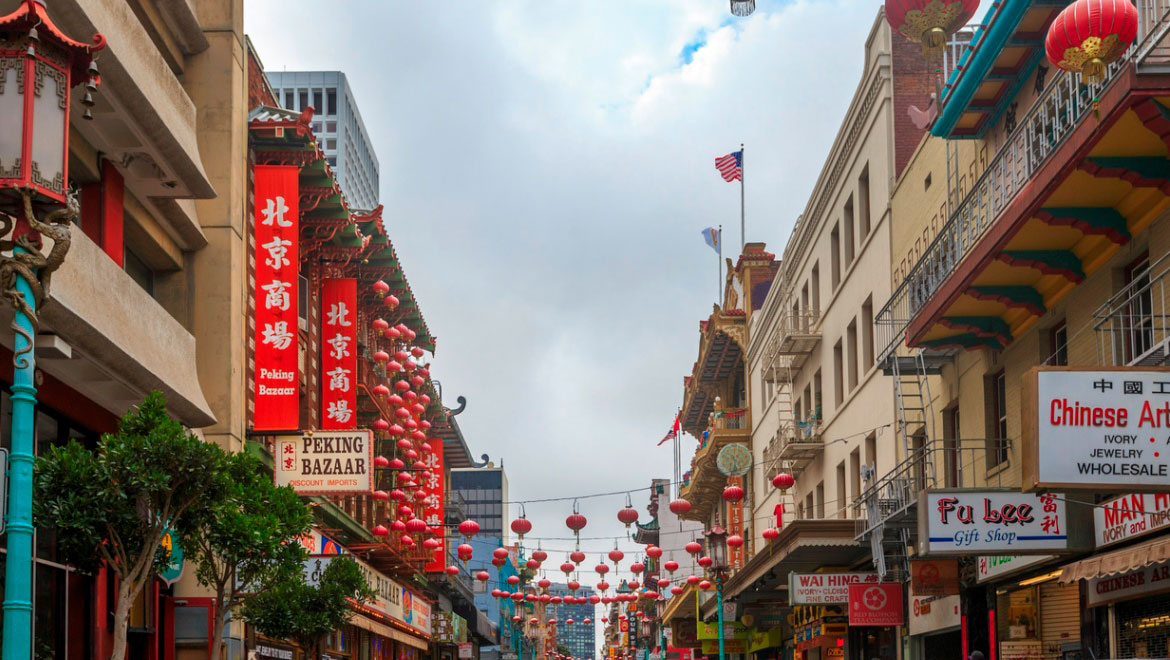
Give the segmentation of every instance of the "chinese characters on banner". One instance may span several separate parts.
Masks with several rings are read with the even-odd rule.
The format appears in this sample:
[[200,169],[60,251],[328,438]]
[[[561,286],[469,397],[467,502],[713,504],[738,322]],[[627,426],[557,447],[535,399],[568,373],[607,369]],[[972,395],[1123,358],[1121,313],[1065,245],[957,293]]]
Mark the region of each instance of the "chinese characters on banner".
[[254,171],[255,223],[255,322],[256,326],[253,429],[259,431],[296,430],[299,426],[298,268],[299,168],[294,166],[257,166]]
[[[744,532],[744,511],[743,500],[728,503],[728,534],[742,536]],[[734,569],[743,568],[745,556],[745,546],[735,547],[727,546],[729,565]],[[727,485],[743,487],[743,477],[731,477]]]
[[356,373],[357,367],[356,332],[357,282],[352,278],[329,278],[322,281],[321,300],[322,319],[321,324],[321,428],[327,430],[350,430],[356,428]]
[[430,438],[429,443],[433,448],[429,451],[420,451],[420,460],[426,464],[430,477],[420,485],[426,492],[422,514],[423,519],[430,528],[437,531],[442,545],[433,551],[424,568],[424,572],[441,572],[445,571],[446,538],[443,533],[445,520],[444,483],[444,465],[443,442],[442,438]]

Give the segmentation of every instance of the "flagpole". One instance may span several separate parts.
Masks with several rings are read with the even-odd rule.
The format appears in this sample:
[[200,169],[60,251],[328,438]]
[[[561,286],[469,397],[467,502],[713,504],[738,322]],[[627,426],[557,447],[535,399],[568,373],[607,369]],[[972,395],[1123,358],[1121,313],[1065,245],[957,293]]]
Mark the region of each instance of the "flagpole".
[[745,247],[745,196],[744,189],[745,165],[744,156],[745,158],[744,144],[741,143],[740,157],[741,163],[740,171],[741,191],[741,255]]
[[720,309],[723,307],[724,281],[722,270],[723,261],[722,256],[722,226],[720,223],[718,231],[717,253],[718,269],[718,297]]

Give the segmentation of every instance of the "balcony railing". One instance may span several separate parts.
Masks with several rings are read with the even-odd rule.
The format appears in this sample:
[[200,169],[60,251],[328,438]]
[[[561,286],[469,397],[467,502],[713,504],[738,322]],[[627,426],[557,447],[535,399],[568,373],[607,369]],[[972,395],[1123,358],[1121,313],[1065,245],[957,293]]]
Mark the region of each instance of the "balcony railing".
[[1161,366],[1170,362],[1170,304],[1167,275],[1170,270],[1170,255],[1165,255],[1147,267],[1131,271],[1131,282],[1099,307],[1094,314],[1094,328],[1097,341],[1097,355],[1099,364],[1110,366]]
[[[1052,154],[1058,150],[1084,118],[1091,113],[1103,90],[1114,82],[1129,65],[1134,52],[1132,48],[1128,55],[1107,67],[1104,81],[1097,85],[1084,85],[1080,74],[1059,73],[1047,87],[966,195],[951,212],[950,218],[876,317],[881,360],[885,361],[900,345],[906,328],[981,240],[983,236]],[[1165,5],[1169,0],[1148,0],[1148,4]]]
[[914,507],[922,490],[936,488],[981,488],[1016,486],[1016,473],[1011,470],[1011,441],[1007,439],[940,439],[923,444],[885,475],[868,484],[854,503],[855,509],[864,514],[858,524],[857,536],[860,541],[877,529],[889,523],[915,525]]

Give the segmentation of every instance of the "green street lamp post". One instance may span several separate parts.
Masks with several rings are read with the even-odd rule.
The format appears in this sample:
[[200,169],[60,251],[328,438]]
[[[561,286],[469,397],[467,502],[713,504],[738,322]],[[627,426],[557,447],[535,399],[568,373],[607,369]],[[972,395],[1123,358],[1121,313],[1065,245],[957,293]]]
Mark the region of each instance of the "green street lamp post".
[[723,592],[723,583],[728,567],[727,557],[726,530],[720,526],[716,525],[704,533],[708,541],[707,545],[713,562],[712,566],[716,579],[718,640],[719,648],[719,660],[725,660],[725,642]]
[[[68,38],[53,24],[42,0],[22,0],[14,11],[0,19],[0,151],[0,254],[0,294],[14,307],[14,373],[12,387],[12,427],[8,477],[7,551],[4,581],[2,658],[6,660],[26,660],[32,656],[33,520],[34,423],[36,401],[34,339],[39,326],[37,313],[46,298],[52,273],[60,266],[70,245],[70,223],[77,214],[77,205],[69,191],[68,152],[70,96],[74,86],[85,83],[83,118],[88,119],[99,79],[92,55],[106,46],[104,37],[95,34],[89,44]],[[45,236],[53,243],[47,253],[42,249]]]

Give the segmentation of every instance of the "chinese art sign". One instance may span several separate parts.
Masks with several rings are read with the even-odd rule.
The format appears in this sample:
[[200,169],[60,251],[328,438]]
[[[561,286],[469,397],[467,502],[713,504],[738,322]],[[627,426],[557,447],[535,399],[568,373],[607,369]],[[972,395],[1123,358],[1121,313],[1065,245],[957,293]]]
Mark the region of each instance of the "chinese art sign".
[[1087,370],[1072,368],[1034,368],[1025,377],[1023,431],[1023,488],[1060,488],[1106,490],[1164,490],[1170,481],[1170,372],[1141,369]]
[[373,438],[370,430],[319,431],[312,434],[277,436],[275,440],[275,482],[277,486],[290,486],[300,495],[339,495],[368,493],[372,491]]
[[298,260],[299,168],[290,166],[258,166],[254,168],[255,221],[255,322],[256,326],[253,429],[257,431],[287,431],[299,428]]
[[944,491],[925,492],[919,514],[920,534],[920,554],[970,554],[974,552],[1012,554],[1041,550],[1065,550],[1068,546],[1068,523],[1064,498],[1051,494],[1034,494],[1005,491]]
[[357,367],[356,330],[357,282],[352,278],[329,278],[322,281],[321,300],[322,317],[321,324],[321,428],[328,430],[346,430],[356,428],[356,371]]

